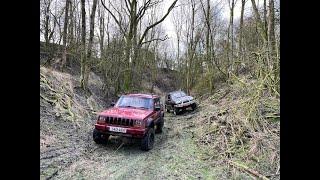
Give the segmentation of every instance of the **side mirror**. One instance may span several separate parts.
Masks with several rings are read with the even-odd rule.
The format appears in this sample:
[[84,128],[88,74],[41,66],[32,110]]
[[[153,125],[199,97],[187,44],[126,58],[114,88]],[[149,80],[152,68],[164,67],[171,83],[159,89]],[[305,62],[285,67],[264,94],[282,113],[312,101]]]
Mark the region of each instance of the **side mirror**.
[[115,102],[111,102],[110,106],[111,104],[112,108],[115,104]]

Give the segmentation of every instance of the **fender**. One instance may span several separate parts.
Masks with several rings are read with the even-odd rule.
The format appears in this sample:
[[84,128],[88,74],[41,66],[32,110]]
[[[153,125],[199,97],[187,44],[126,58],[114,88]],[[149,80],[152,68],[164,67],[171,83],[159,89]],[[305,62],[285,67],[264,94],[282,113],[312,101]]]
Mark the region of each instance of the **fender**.
[[153,120],[152,116],[151,116],[147,118],[146,124],[146,128],[151,127],[155,126],[154,125],[154,118]]

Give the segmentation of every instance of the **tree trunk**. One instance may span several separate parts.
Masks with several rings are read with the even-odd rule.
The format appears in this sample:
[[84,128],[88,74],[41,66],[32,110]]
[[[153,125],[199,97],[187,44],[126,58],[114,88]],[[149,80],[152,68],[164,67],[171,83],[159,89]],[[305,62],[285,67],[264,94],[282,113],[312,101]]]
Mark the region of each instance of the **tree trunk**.
[[274,4],[274,0],[269,0],[269,9],[268,28],[268,42],[269,48],[268,46],[269,52],[270,66],[270,70],[274,70],[274,75],[275,79],[274,79],[275,81],[279,80],[275,77],[279,77],[279,63],[276,51],[276,47],[275,30],[275,21]]
[[44,35],[45,39],[45,49],[48,54],[48,58],[47,62],[50,67],[51,64],[51,51],[49,46],[50,40],[49,36],[50,30],[49,24],[50,22],[50,18],[49,14],[50,8],[50,1],[46,7],[45,14],[45,31]]
[[86,90],[87,86],[87,82],[85,76],[87,75],[85,75],[87,71],[87,67],[86,52],[86,19],[85,4],[85,0],[81,0],[81,14],[82,18],[81,19],[82,23],[81,42],[82,46],[81,51],[81,71],[80,84],[82,89]]
[[[211,48],[212,43],[210,41],[210,34],[212,33],[211,30],[210,23],[211,25],[210,16],[210,0],[207,0],[207,8],[206,12],[203,6],[203,10],[203,11],[205,15],[207,29],[206,36],[206,62],[208,65],[208,70],[210,75],[209,84],[210,88],[210,92],[213,93],[214,87],[214,81],[213,83],[214,73],[213,64],[211,62],[211,52],[213,48],[212,46]],[[201,0],[202,7],[203,5],[202,1]]]
[[103,10],[102,12],[100,8],[98,9],[99,11],[99,22],[100,38],[100,42],[99,40],[100,44],[99,42],[100,46],[100,56],[102,60],[104,57],[104,36],[105,26],[104,19],[104,15]]
[[65,69],[64,68],[66,63],[67,53],[67,39],[68,23],[69,18],[68,16],[69,12],[70,0],[66,0],[65,11],[64,29],[63,32],[63,50],[61,62],[60,67],[61,70]]
[[266,35],[264,26],[260,17],[260,15],[258,9],[256,5],[255,0],[251,0],[252,5],[256,20],[258,25],[258,29],[259,33],[263,39],[264,43],[265,45],[267,41],[267,37]]
[[231,71],[235,70],[234,69],[234,30],[233,32],[234,26],[233,28],[234,24],[233,22],[234,16],[234,4],[235,6],[234,0],[232,0],[231,4],[230,13],[230,29],[231,33],[230,31],[231,36],[230,34],[231,44],[231,59],[230,57],[231,63]]
[[268,27],[267,12],[267,7],[266,3],[267,5],[266,0],[264,0],[264,15],[263,13],[264,17],[264,22],[265,36],[268,37]]
[[96,13],[97,0],[93,0],[92,11],[91,10],[90,21],[90,30],[88,46],[87,55],[87,65],[84,78],[85,78],[86,85],[88,84],[88,80],[91,67],[90,66],[88,62],[88,61],[91,62],[92,50],[93,43],[94,31],[95,11]]
[[70,13],[69,20],[70,18],[70,23],[68,27],[69,27],[69,46],[73,46],[74,44],[74,19],[75,19],[74,16],[74,9],[73,5],[74,7],[72,0],[70,0]]
[[239,43],[238,48],[239,48],[238,52],[239,52],[238,56],[240,57],[239,60],[240,58],[242,62],[243,60],[243,49],[242,45],[243,33],[243,23],[244,11],[246,0],[241,0],[241,9],[240,20],[239,35],[239,41],[238,41]]
[[194,33],[195,15],[195,2],[192,0],[191,6],[192,10],[191,25],[191,29],[190,36],[191,34],[190,41],[190,46],[188,54],[190,55],[188,55],[187,72],[187,94],[190,94],[191,86],[191,68],[193,60],[194,52],[193,52],[195,44],[194,43]]

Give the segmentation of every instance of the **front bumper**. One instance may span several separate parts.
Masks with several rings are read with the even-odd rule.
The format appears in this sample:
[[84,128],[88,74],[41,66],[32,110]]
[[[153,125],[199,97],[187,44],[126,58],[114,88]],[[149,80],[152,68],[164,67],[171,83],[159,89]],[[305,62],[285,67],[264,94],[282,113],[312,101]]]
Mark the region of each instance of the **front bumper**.
[[[113,126],[97,124],[95,124],[95,129],[99,131],[100,133],[112,135],[119,136],[129,137],[140,138],[144,137],[145,133],[146,133],[146,129],[144,128],[131,127]],[[110,127],[117,127],[126,128],[126,133],[117,132],[109,131]]]
[[174,107],[179,108],[185,107],[189,107],[196,102],[192,101],[188,101],[190,102],[182,103],[174,105]]

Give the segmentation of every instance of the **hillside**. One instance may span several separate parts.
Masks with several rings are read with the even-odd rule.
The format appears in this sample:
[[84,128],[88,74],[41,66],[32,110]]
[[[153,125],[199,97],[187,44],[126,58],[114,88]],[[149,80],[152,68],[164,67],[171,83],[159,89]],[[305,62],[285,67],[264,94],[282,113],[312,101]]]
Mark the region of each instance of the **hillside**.
[[[245,164],[245,166],[273,179],[279,179],[279,135],[280,125],[279,121],[271,116],[279,113],[278,104],[280,100],[271,98],[267,94],[260,98],[257,117],[264,123],[258,126],[263,129],[258,130],[245,121],[246,113],[244,103],[250,101],[252,97],[244,94],[248,89],[237,82],[231,86],[225,85],[212,96],[198,98],[199,108],[194,112],[186,112],[177,117],[167,113],[165,117],[164,133],[156,136],[156,146],[154,150],[146,153],[141,152],[137,142],[124,142],[116,138],[106,145],[96,145],[92,139],[92,132],[95,121],[96,113],[106,108],[111,101],[103,98],[102,88],[103,84],[100,78],[92,72],[89,83],[90,95],[79,88],[79,77],[47,68],[41,66],[40,121],[40,162],[41,179],[56,178],[54,179],[68,178],[76,179],[80,177],[87,179],[95,179],[111,177],[118,178],[134,177],[139,178],[142,174],[146,173],[159,179],[167,177],[194,178],[245,178],[256,177],[239,165],[230,164],[230,162]],[[160,93],[164,93],[171,84],[168,80],[160,82],[162,86],[154,88]],[[140,168],[151,167],[145,172],[137,172]],[[248,85],[258,83],[247,81]],[[166,78],[171,78],[167,73]]]

